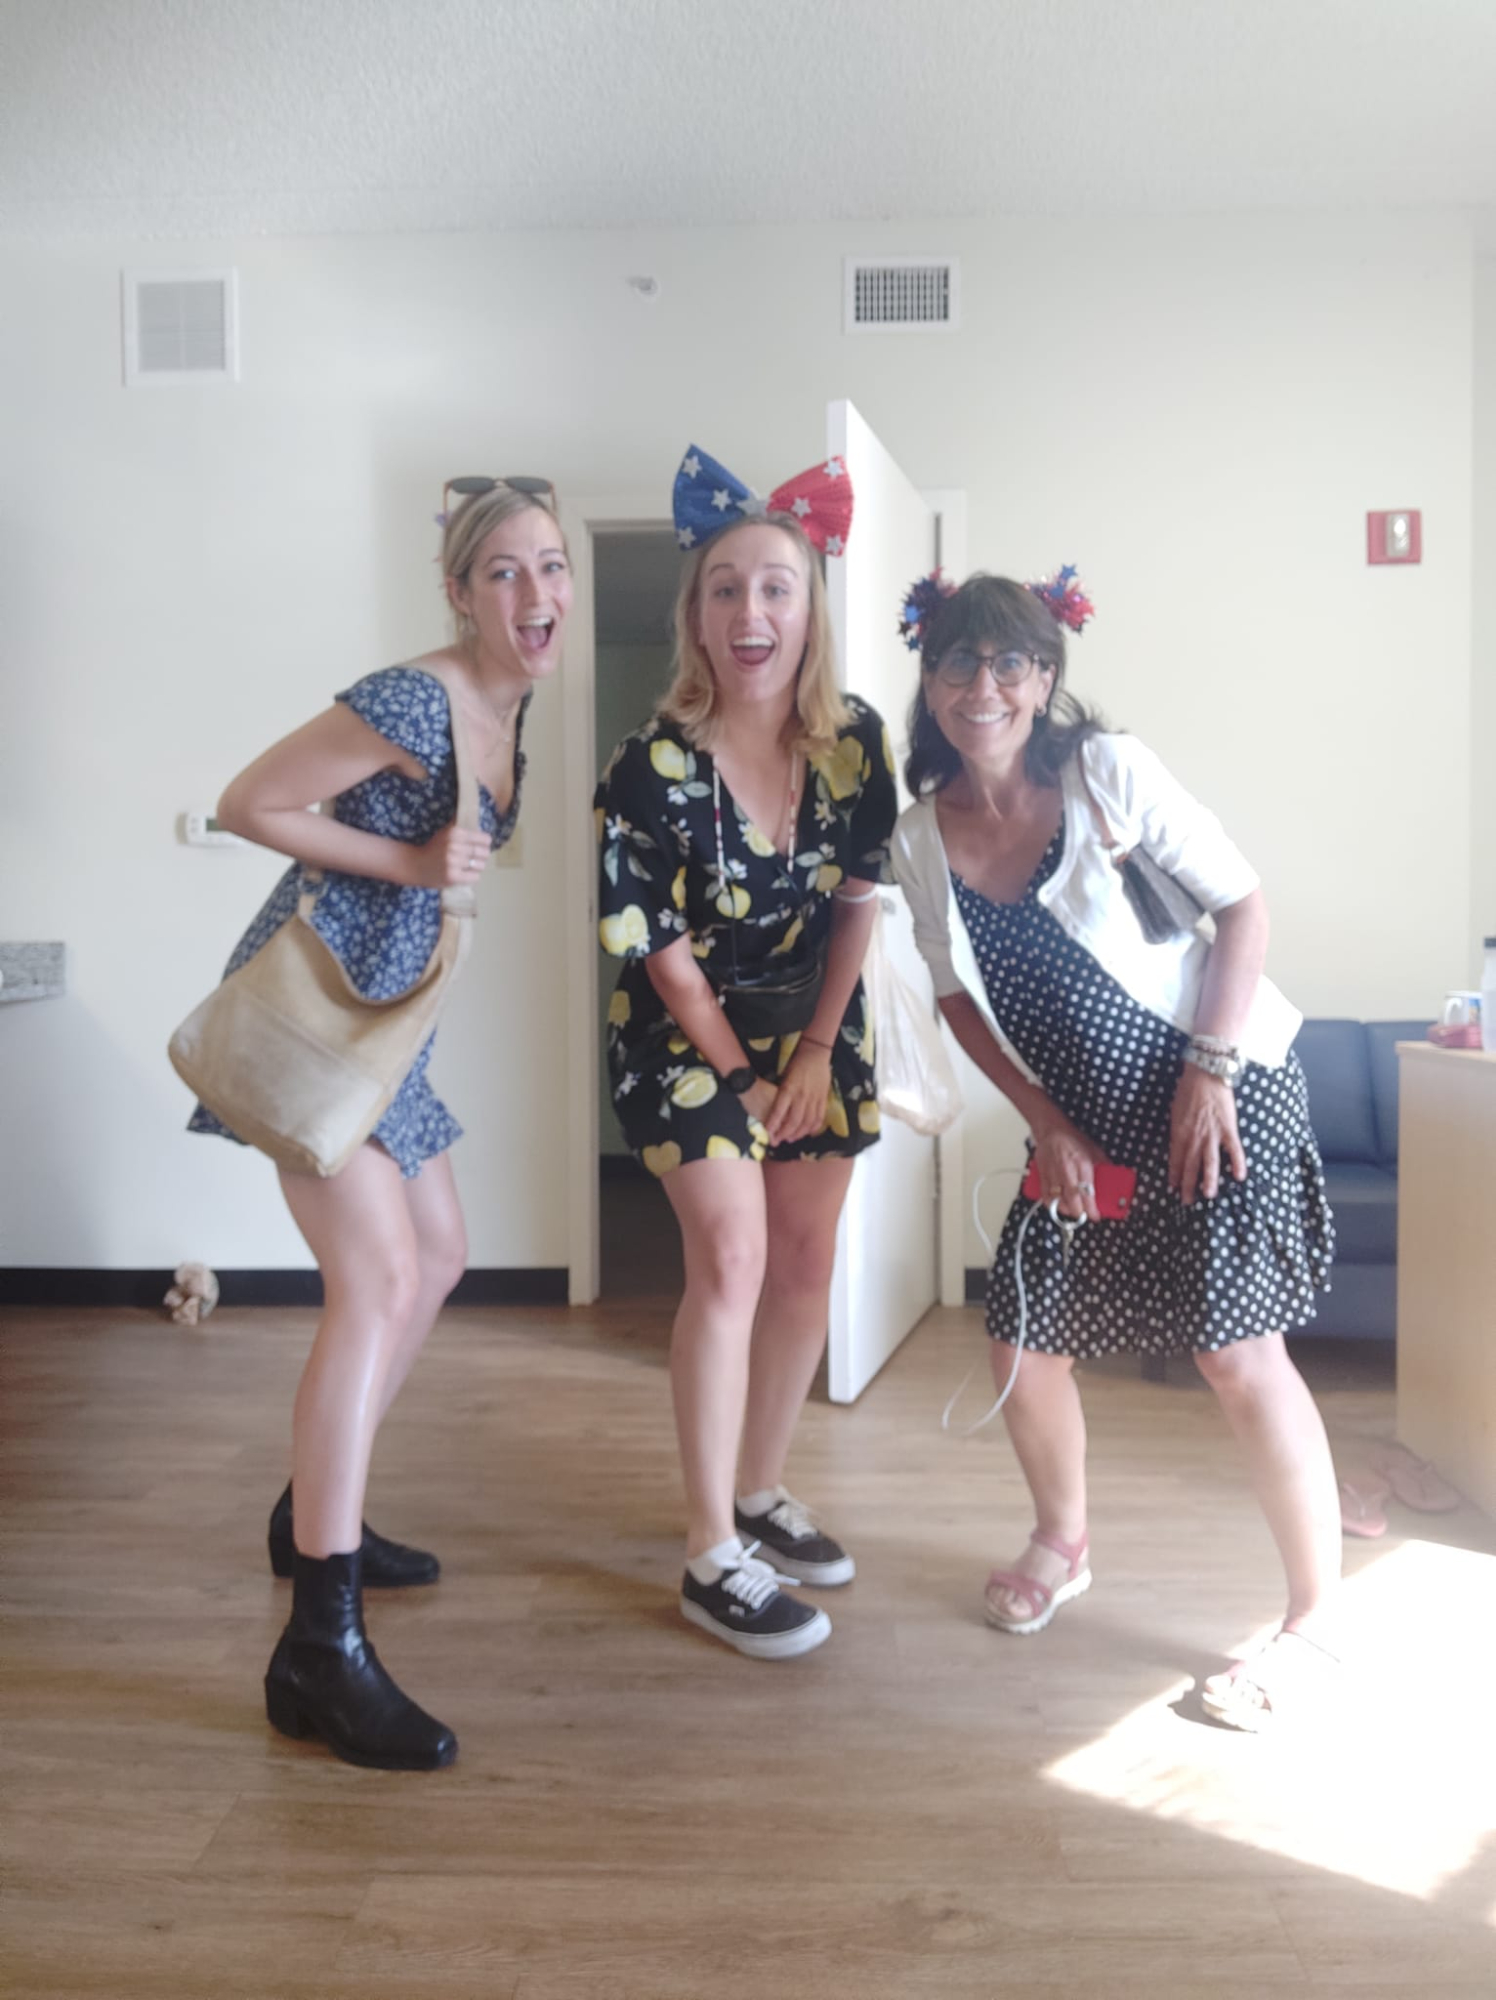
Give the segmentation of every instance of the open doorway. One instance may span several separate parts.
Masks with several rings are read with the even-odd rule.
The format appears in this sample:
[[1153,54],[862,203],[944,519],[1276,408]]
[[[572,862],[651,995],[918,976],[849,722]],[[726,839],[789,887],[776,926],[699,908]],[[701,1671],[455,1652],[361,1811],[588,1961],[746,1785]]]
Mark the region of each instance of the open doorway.
[[[681,558],[673,530],[654,527],[596,529],[592,542],[595,640],[594,723],[597,758],[600,767],[621,737],[645,721],[668,683],[672,656],[671,622]],[[598,1063],[599,1291],[603,1300],[678,1296],[683,1285],[679,1241],[675,1220],[660,1185],[629,1152],[613,1110],[605,1056]],[[597,951],[596,1030],[598,1051],[604,1050],[607,1009],[617,978],[618,962]]]

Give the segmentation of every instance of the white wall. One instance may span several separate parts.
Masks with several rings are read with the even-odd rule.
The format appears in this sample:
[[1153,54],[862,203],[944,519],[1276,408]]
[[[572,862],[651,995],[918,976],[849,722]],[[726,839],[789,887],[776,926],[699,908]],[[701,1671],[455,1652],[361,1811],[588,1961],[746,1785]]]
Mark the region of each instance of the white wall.
[[1496,593],[1493,589],[1491,553],[1496,544],[1496,254],[1482,254],[1475,266],[1473,548],[1480,553],[1472,567],[1472,627],[1471,779],[1472,831],[1471,984],[1479,984],[1479,949],[1484,936],[1496,936]]
[[[119,242],[0,250],[0,352],[14,417],[1,461],[0,658],[7,692],[0,758],[1,937],[66,937],[73,955],[69,998],[0,1011],[0,1263],[148,1266],[196,1255],[226,1267],[304,1261],[262,1160],[179,1132],[188,1105],[161,1052],[170,1026],[202,994],[277,868],[271,859],[177,847],[172,818],[359,673],[429,644],[439,631],[432,517],[442,476],[461,469],[543,469],[572,491],[667,490],[683,444],[693,437],[761,487],[818,457],[828,397],[850,395],[921,486],[967,490],[972,561],[1024,573],[1078,559],[1101,612],[1075,653],[1075,684],[1148,739],[1216,806],[1263,871],[1275,914],[1274,974],[1309,1011],[1418,1013],[1467,971],[1470,923],[1472,244],[1455,216],[1275,217],[277,241],[158,246]],[[560,706],[551,689],[533,707],[523,867],[490,876],[476,958],[443,1031],[437,1078],[470,1129],[456,1154],[477,1265],[563,1263],[563,976],[555,940],[562,854]],[[118,386],[118,270],[197,259],[240,268],[245,380],[235,389],[124,391]],[[952,336],[843,336],[839,323],[845,253],[954,253],[963,259],[964,329]],[[1365,568],[1365,509],[1421,505],[1427,558],[1411,572]],[[980,1161],[1006,1128],[979,1113],[967,1157]],[[642,301],[623,282],[641,270],[660,278],[659,298]]]

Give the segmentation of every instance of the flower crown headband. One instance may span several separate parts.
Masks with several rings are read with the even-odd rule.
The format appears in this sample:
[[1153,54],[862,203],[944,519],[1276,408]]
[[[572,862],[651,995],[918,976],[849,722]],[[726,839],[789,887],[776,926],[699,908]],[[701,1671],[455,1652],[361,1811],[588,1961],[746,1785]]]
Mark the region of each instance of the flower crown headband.
[[[1075,565],[1066,565],[1050,576],[1027,582],[1024,587],[1044,604],[1057,621],[1079,634],[1094,613],[1094,607],[1081,586]],[[938,569],[919,579],[907,591],[898,624],[899,632],[909,650],[919,651],[934,614],[941,603],[955,594],[958,587]]]

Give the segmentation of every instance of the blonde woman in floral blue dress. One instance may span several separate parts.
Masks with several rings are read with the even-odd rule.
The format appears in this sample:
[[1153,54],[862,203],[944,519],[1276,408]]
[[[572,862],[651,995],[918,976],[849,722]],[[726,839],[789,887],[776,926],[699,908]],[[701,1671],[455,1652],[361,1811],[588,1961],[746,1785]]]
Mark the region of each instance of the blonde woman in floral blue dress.
[[[784,1593],[780,1583],[845,1584],[855,1563],[781,1483],[793,1432],[824,1347],[837,1224],[856,1156],[879,1135],[872,1041],[860,973],[897,804],[892,759],[882,722],[864,703],[838,694],[819,558],[794,517],[773,514],[722,530],[688,561],[678,598],[676,680],[654,719],[619,745],[597,790],[602,945],[625,960],[610,1010],[609,1059],[615,1105],[629,1145],[661,1182],[682,1228],[686,1281],[672,1336],[671,1375],[688,1515],[683,1615],[751,1657],[778,1659],[809,1651],[831,1633],[826,1613]],[[763,985],[793,988],[782,1032],[754,1033]]]
[[[442,888],[479,880],[493,849],[511,837],[518,817],[523,713],[536,685],[556,671],[571,592],[571,568],[547,483],[470,478],[453,484],[468,496],[445,522],[442,568],[459,631],[455,645],[367,676],[232,780],[218,808],[224,826],[293,860],[231,957],[228,972],[247,962],[296,911],[306,867],[324,875],[312,922],[355,986],[370,999],[394,996],[420,975],[438,938]],[[334,1177],[280,1171],[281,1192],[322,1274],[325,1304],[296,1398],[292,1435],[293,1478],[271,1515],[270,1550],[276,1573],[293,1577],[292,1615],[264,1678],[268,1718],[285,1734],[322,1739],[347,1762],[392,1769],[431,1769],[453,1761],[455,1734],[407,1697],[382,1666],[363,1628],[362,1587],[434,1582],[437,1559],[374,1534],[361,1518],[374,1437],[466,1263],[466,1230],[447,1151],[462,1130],[427,1081],[428,1042],[371,1137]],[[479,787],[480,829],[455,826],[456,778],[448,687],[459,706]],[[201,1105],[191,1129],[236,1138]],[[307,808],[333,798],[331,813]]]

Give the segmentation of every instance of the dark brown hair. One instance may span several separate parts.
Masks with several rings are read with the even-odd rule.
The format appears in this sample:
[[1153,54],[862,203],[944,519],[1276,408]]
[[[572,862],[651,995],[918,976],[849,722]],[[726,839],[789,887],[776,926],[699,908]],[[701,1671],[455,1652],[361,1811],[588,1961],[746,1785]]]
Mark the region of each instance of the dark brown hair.
[[1066,648],[1064,630],[1041,600],[1020,583],[979,571],[936,607],[921,638],[921,678],[909,716],[909,752],[904,772],[913,796],[942,789],[961,769],[961,757],[939,728],[925,701],[925,682],[944,654],[960,645],[1028,654],[1055,674],[1046,715],[1036,717],[1024,754],[1025,773],[1034,784],[1057,786],[1061,770],[1088,737],[1104,727],[1099,716],[1076,700],[1064,687]]

